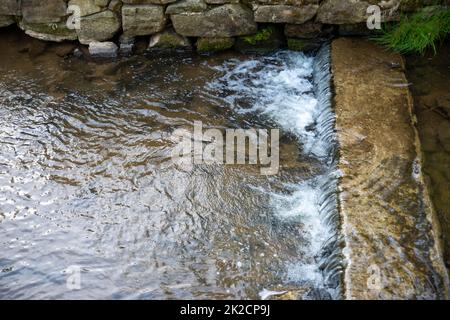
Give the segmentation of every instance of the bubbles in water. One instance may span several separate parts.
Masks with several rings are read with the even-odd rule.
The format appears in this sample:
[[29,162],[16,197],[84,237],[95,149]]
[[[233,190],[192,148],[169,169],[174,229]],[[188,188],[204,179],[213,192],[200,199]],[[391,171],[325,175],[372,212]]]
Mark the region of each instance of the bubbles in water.
[[[272,213],[277,219],[285,223],[299,223],[303,226],[299,229],[305,242],[299,254],[298,262],[286,264],[286,280],[298,283],[308,283],[314,287],[326,286],[325,282],[329,276],[323,274],[320,268],[323,257],[324,246],[335,236],[337,226],[332,224],[336,206],[335,198],[327,195],[335,192],[335,179],[333,162],[330,158],[330,152],[333,148],[334,118],[330,103],[328,57],[325,49],[318,59],[301,53],[285,51],[268,57],[257,57],[248,61],[231,60],[216,69],[222,72],[223,76],[209,84],[210,89],[221,92],[224,101],[236,112],[256,117],[263,116],[273,120],[286,133],[294,134],[302,145],[304,155],[314,156],[321,160],[326,173],[300,183],[285,185],[287,192],[275,192],[258,190],[270,196]],[[320,85],[314,85],[313,79],[321,81]]]
[[265,116],[275,121],[285,132],[289,132],[295,135],[303,145],[305,153],[323,157],[327,152],[320,142],[315,131],[316,122],[322,111],[319,107],[318,101],[314,95],[312,82],[314,57],[307,56],[302,53],[284,51],[268,57],[260,57],[244,61],[233,59],[216,68],[219,71],[224,72],[223,76],[209,84],[210,89],[221,92],[224,100],[237,113],[252,113]]

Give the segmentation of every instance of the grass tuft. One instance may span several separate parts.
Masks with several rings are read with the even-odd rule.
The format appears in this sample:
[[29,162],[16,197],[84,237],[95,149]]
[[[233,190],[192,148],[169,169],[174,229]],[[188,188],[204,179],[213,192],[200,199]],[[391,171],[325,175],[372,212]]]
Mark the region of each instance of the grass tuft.
[[436,7],[429,7],[409,16],[403,15],[399,23],[392,25],[385,25],[381,34],[375,37],[375,41],[395,51],[403,54],[408,53],[416,53],[423,54],[428,48],[432,48],[436,54],[436,43],[446,37],[450,32],[450,8]]

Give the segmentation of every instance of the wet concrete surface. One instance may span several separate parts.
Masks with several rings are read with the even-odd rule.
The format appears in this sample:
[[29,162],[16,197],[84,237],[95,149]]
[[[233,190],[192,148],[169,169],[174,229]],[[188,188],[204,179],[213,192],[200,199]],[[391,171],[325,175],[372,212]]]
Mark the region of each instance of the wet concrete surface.
[[340,38],[332,43],[332,64],[335,92],[336,125],[340,149],[339,169],[343,173],[339,184],[340,194],[340,207],[347,265],[344,279],[345,285],[345,298],[350,299],[446,299],[448,282],[442,257],[437,220],[421,175],[420,145],[413,119],[413,105],[404,71],[404,63],[401,56],[391,53],[368,41],[354,38]]

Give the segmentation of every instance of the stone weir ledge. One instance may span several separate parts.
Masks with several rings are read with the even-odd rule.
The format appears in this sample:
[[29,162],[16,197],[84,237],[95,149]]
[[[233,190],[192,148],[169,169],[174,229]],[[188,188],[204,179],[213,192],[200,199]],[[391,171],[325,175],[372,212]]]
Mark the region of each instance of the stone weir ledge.
[[[392,0],[386,1],[364,0],[0,0],[0,28],[16,24],[29,35],[42,40],[59,42],[76,40],[85,45],[101,42],[109,42],[102,48],[113,52],[119,44],[122,52],[131,52],[135,37],[150,36],[150,47],[161,48],[183,48],[196,46],[199,51],[215,51],[229,48],[240,43],[266,46],[276,44],[280,41],[269,41],[275,38],[286,40],[291,49],[306,50],[317,46],[317,42],[332,35],[367,34],[366,22],[368,17],[367,8],[374,4],[379,5],[382,10],[382,19],[386,21],[398,19],[399,12],[412,11],[433,2],[428,0]],[[267,29],[267,24],[275,24],[278,30]],[[72,24],[67,24],[68,18]]]
[[344,281],[346,299],[448,299],[449,282],[442,254],[440,229],[421,171],[421,151],[413,113],[413,104],[404,72],[404,63],[401,56],[387,51],[371,42],[358,38],[340,38],[332,42],[332,70],[335,93],[334,99],[337,135],[340,151],[338,167],[342,175],[339,182],[341,224],[345,247],[343,251],[346,262]]

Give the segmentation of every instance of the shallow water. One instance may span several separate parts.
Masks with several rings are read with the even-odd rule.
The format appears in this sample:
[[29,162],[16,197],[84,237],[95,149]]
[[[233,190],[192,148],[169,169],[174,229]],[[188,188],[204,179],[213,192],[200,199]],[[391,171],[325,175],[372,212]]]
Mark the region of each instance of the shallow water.
[[432,198],[441,226],[445,260],[448,270],[450,270],[450,58],[450,44],[447,40],[438,47],[437,55],[430,51],[423,56],[409,56],[407,60],[407,73],[408,79],[411,83],[411,91],[413,95],[418,123],[418,127],[424,158],[424,172],[427,176]]
[[[319,215],[323,193],[322,187],[330,174],[327,142],[319,139],[316,123],[319,116],[312,80],[314,58],[286,51],[267,56],[249,56],[227,53],[211,56],[154,54],[135,56],[112,62],[96,62],[74,57],[59,58],[51,46],[37,52],[27,39],[18,34],[0,34],[0,215],[0,299],[99,298],[183,299],[256,298],[263,289],[296,292],[295,298],[329,298],[338,296],[338,284],[328,285],[320,268],[321,247],[333,236],[329,225],[324,224]],[[263,176],[256,165],[195,165],[192,170],[184,170],[171,161],[171,154],[175,146],[171,134],[178,128],[191,129],[194,121],[202,121],[205,128],[281,128],[280,172],[273,176]],[[70,266],[81,267],[81,290],[71,290],[66,287]]]

